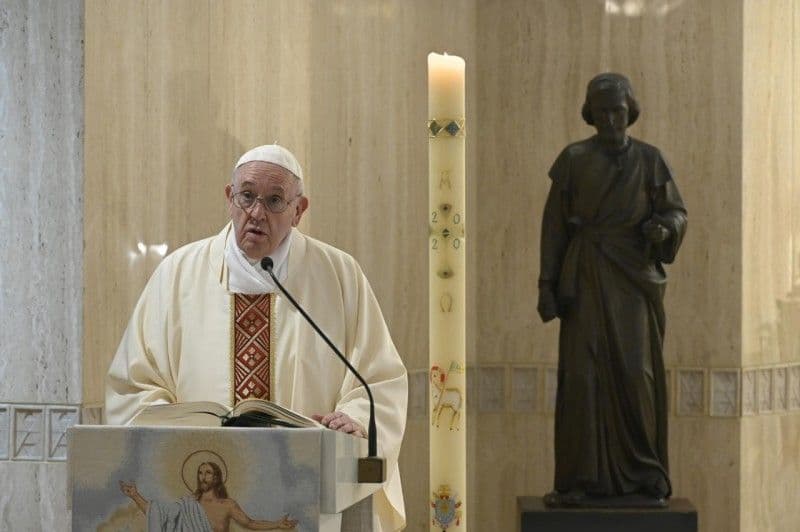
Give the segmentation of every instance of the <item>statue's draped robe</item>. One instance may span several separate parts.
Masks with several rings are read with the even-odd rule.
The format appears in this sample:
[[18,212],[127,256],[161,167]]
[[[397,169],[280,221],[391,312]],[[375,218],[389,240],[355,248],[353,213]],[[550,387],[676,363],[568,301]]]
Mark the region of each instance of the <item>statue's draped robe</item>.
[[212,528],[205,512],[201,505],[193,495],[188,495],[172,503],[164,503],[154,500],[150,502],[147,513],[148,532],[212,532]]
[[[558,379],[555,420],[555,489],[561,492],[574,490],[602,496],[642,492],[662,496],[672,494],[668,474],[667,433],[667,391],[662,349],[665,327],[663,301],[666,279],[661,263],[672,263],[686,229],[686,212],[668,166],[656,148],[631,138],[626,148],[615,153],[603,149],[595,137],[565,147],[549,172],[552,182],[545,209],[542,228],[540,285],[550,286],[557,295],[560,320]],[[671,231],[667,240],[659,244],[646,244],[642,231],[642,223],[654,216]]]
[[[224,253],[226,238],[234,238],[230,223],[218,235],[186,245],[167,256],[152,275],[137,304],[107,376],[106,417],[110,424],[127,424],[145,405],[210,400],[231,407],[234,401],[233,328],[233,295],[228,289],[228,270]],[[374,397],[378,440],[378,454],[386,459],[387,481],[373,498],[382,530],[397,530],[405,524],[404,507],[397,460],[405,426],[407,398],[407,373],[394,345],[373,292],[358,263],[349,255],[293,229],[288,238],[292,239],[288,260],[288,276],[284,285],[370,385]],[[279,294],[272,294],[270,349],[270,396],[273,401],[308,416],[340,410],[367,428],[370,407],[364,388],[286,298]]]

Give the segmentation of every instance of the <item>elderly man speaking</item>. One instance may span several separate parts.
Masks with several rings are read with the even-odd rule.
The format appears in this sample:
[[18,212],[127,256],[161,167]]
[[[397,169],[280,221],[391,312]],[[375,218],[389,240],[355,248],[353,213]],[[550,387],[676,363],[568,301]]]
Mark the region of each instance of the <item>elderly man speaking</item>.
[[315,418],[329,428],[363,436],[370,416],[366,391],[292,305],[280,293],[259,262],[269,255],[277,278],[317,322],[369,384],[375,399],[380,452],[387,460],[387,482],[374,498],[375,530],[398,530],[405,525],[404,507],[397,461],[406,420],[407,373],[392,341],[372,289],[356,261],[346,253],[307,236],[295,229],[310,204],[303,192],[303,172],[292,152],[278,145],[264,145],[246,152],[236,164],[232,182],[224,188],[231,219],[218,235],[189,244],[168,255],[153,274],[137,304],[107,376],[106,417],[110,424],[126,424],[144,407],[152,404],[209,400],[229,405],[251,397],[265,398]]

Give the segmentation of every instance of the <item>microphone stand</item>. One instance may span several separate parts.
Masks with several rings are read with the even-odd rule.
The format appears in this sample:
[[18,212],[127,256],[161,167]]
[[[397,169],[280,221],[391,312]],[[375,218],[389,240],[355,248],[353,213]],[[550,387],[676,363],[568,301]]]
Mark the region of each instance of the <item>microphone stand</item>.
[[313,320],[288,292],[277,279],[273,271],[273,260],[269,257],[264,257],[261,261],[262,268],[267,271],[275,284],[333,351],[344,363],[348,369],[352,372],[364,387],[368,395],[370,407],[370,414],[368,432],[368,456],[358,459],[358,483],[382,483],[385,479],[385,462],[383,458],[377,456],[377,434],[374,410],[374,400],[369,385],[328,337],[316,324]]

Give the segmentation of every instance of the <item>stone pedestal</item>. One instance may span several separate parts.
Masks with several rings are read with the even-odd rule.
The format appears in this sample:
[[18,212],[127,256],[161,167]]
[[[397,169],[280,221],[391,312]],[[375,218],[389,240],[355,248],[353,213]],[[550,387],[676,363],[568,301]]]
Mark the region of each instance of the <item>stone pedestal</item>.
[[517,497],[518,528],[519,532],[584,532],[588,530],[595,532],[697,532],[698,526],[697,511],[687,499],[671,499],[667,508],[661,509],[595,509],[549,508],[544,505],[542,497],[526,497]]

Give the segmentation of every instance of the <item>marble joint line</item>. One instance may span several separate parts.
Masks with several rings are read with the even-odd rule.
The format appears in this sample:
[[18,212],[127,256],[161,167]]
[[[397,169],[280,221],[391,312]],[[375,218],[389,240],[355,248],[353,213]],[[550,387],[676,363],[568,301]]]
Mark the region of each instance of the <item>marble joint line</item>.
[[[669,414],[679,417],[733,417],[800,413],[800,362],[759,367],[731,368],[687,367],[679,366],[666,368],[666,374]],[[533,413],[549,416],[554,415],[557,385],[557,370],[555,366],[544,364],[510,364],[499,363],[469,367],[467,373],[467,415],[490,413]],[[409,419],[427,417],[430,404],[428,370],[411,370],[409,374]]]
[[0,402],[0,461],[64,462],[67,458],[67,429],[83,421],[100,423],[102,412],[98,407],[84,407],[74,404],[40,404]]

